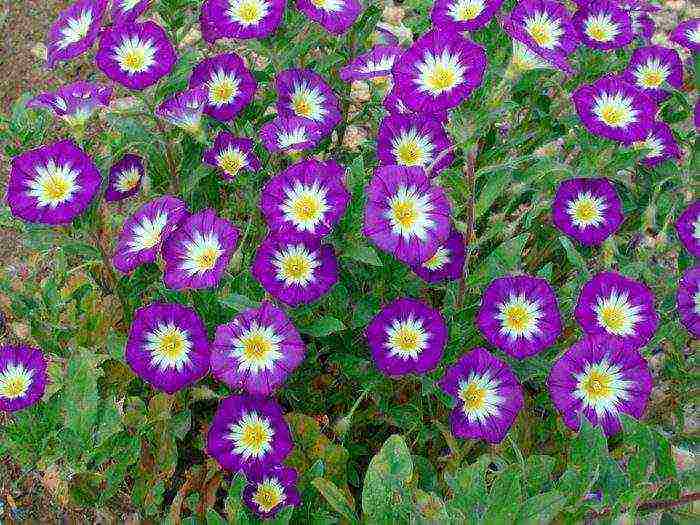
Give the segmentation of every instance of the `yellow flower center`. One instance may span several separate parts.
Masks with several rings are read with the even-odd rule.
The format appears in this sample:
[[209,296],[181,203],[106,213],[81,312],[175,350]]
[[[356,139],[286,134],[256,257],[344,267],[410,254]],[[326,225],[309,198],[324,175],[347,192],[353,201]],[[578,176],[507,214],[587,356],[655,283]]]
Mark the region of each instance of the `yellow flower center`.
[[48,200],[57,201],[64,201],[71,188],[70,182],[63,177],[54,175],[44,179],[43,188],[44,192]]
[[586,393],[590,401],[593,402],[606,399],[610,397],[612,393],[612,377],[606,373],[592,368],[587,378],[582,383],[581,387]]
[[220,82],[212,87],[210,95],[213,100],[217,102],[225,102],[230,100],[234,94],[236,90],[234,85],[230,82]]
[[395,347],[404,352],[412,352],[418,346],[419,338],[418,332],[410,327],[406,326],[403,326],[394,334],[392,342]]
[[211,270],[215,265],[218,258],[220,254],[220,251],[213,247],[207,247],[200,253],[196,255],[195,262],[198,268],[203,271]]
[[610,105],[601,108],[601,117],[604,122],[610,126],[617,126],[621,124],[625,118],[625,112],[621,108]]
[[616,304],[602,306],[600,310],[600,317],[603,323],[608,330],[614,333],[621,331],[626,324],[627,316],[625,311],[621,307]]
[[182,333],[178,329],[164,334],[161,339],[159,347],[160,353],[169,359],[174,361],[180,358],[186,349],[186,341]]
[[250,23],[257,22],[261,17],[261,11],[258,4],[254,2],[249,2],[241,5],[238,13],[240,18],[244,21]]
[[253,451],[259,451],[269,442],[269,436],[267,430],[262,422],[258,421],[254,421],[244,426],[241,436],[241,445]]
[[574,213],[579,222],[586,224],[587,223],[591,223],[599,217],[598,209],[595,204],[592,200],[583,200],[579,202],[575,208]]
[[302,280],[310,273],[311,269],[308,258],[298,255],[292,255],[285,258],[282,262],[282,273],[288,278],[292,280]]
[[143,50],[139,48],[135,48],[126,52],[123,56],[122,61],[122,65],[123,69],[130,71],[140,71],[144,68],[146,60],[145,54]]
[[401,164],[411,166],[419,164],[421,157],[421,151],[418,145],[415,141],[406,141],[397,147],[397,155],[399,158]]
[[538,45],[543,46],[549,43],[551,38],[548,28],[543,25],[533,25],[530,29],[530,35],[535,41]]
[[664,80],[664,76],[658,71],[651,70],[644,72],[640,80],[641,84],[646,87],[657,87],[661,85]]
[[461,390],[459,395],[464,403],[464,409],[467,411],[472,411],[479,410],[484,404],[486,393],[486,389],[482,388],[472,381],[468,383],[466,387]]
[[293,203],[293,212],[299,221],[308,221],[314,219],[318,216],[320,207],[318,200],[311,195],[303,195]]
[[428,76],[428,85],[434,92],[442,92],[450,89],[456,84],[456,75],[454,70],[440,65],[437,65]]
[[300,116],[309,118],[311,114],[312,110],[310,103],[304,95],[294,96],[293,104],[293,108],[296,113]]
[[417,218],[417,214],[415,206],[413,202],[409,200],[397,200],[392,206],[392,212],[396,221],[405,229],[411,229]]
[[283,501],[284,496],[280,486],[277,482],[269,480],[259,484],[255,493],[252,499],[259,507],[264,512],[269,512]]
[[520,304],[513,304],[506,307],[503,313],[504,317],[504,324],[510,329],[516,332],[521,332],[530,325],[532,321],[532,317],[526,308]]
[[258,361],[263,359],[272,351],[272,342],[261,333],[253,333],[243,341],[243,353],[246,359],[251,360],[256,360]]

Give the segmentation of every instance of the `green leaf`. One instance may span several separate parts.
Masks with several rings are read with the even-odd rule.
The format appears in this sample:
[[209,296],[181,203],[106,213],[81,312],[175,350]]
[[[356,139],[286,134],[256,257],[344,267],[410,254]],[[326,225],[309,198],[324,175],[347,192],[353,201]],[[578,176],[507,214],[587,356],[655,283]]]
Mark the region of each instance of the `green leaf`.
[[351,523],[358,523],[357,517],[350,503],[342,492],[338,489],[336,485],[331,482],[320,477],[316,477],[312,483],[334,510]]
[[520,510],[522,499],[522,494],[521,483],[522,473],[515,465],[511,465],[503,470],[494,481],[489,495],[486,512],[482,521],[486,524],[492,524],[513,523],[518,515]]
[[241,312],[248,309],[260,307],[260,303],[240,294],[233,293],[228,296],[224,298],[220,298],[219,301],[222,305],[226,307],[231,308],[237,312]]
[[484,261],[469,278],[468,283],[471,286],[475,286],[482,285],[508,273],[516,269],[522,258],[522,252],[530,236],[530,233],[523,233],[500,244]]
[[382,263],[373,247],[367,246],[358,246],[350,249],[343,254],[344,257],[373,266],[381,267]]
[[493,459],[490,455],[482,455],[471,465],[460,467],[452,476],[449,472],[444,473],[445,481],[452,491],[454,497],[448,503],[449,512],[457,522],[477,522],[480,507],[482,511],[487,498],[486,475],[486,469]]
[[568,261],[575,267],[583,272],[588,275],[589,271],[587,265],[585,261],[573,244],[569,238],[564,236],[559,236],[559,241],[565,250]]
[[411,455],[403,438],[398,435],[393,435],[384,444],[378,454],[373,457],[368,467],[362,492],[362,507],[365,515],[370,523],[399,523],[406,522],[409,514],[411,501],[409,484],[411,480],[413,468]]
[[206,521],[207,525],[226,525],[227,523],[214,509],[209,508],[206,513]]
[[557,490],[548,492],[530,497],[523,503],[517,523],[530,525],[551,523],[555,518],[563,509],[568,498]]
[[414,504],[412,518],[411,522],[428,525],[439,525],[443,524],[447,525],[451,523],[444,501],[434,493],[416,489],[414,496]]
[[345,329],[345,325],[341,321],[334,317],[330,316],[325,316],[305,327],[300,327],[299,330],[314,337],[324,337],[343,330]]

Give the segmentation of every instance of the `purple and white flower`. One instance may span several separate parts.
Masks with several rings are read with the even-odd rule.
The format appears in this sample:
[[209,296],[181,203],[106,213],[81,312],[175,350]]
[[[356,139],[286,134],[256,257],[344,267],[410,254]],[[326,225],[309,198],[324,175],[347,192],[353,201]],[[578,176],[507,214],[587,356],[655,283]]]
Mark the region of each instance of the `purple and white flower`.
[[637,350],[616,339],[612,339],[603,335],[597,335],[584,338],[573,345],[555,362],[550,372],[548,383],[551,398],[567,426],[574,430],[579,430],[582,414],[594,425],[602,427],[606,435],[611,436],[620,431],[621,425],[619,418],[621,412],[637,418],[642,418],[651,392],[653,381],[646,362]]
[[352,24],[356,21],[362,10],[362,4],[357,0],[296,0],[296,7],[310,19],[318,23],[329,32],[338,35],[342,34],[349,29]]
[[482,439],[492,444],[500,443],[505,437],[524,405],[522,390],[516,377],[507,364],[482,348],[475,348],[461,357],[454,365],[447,369],[439,384],[440,388],[456,402],[450,416],[452,433],[457,437],[465,439]]
[[53,225],[68,223],[86,210],[100,188],[101,178],[99,171],[89,156],[72,141],[64,140],[24,152],[13,158],[9,178],[6,199],[13,215],[26,221]]
[[657,102],[661,102],[671,95],[664,88],[666,84],[678,89],[682,88],[683,80],[683,64],[676,50],[654,45],[635,49],[628,65],[622,76],[626,81],[640,89],[651,98]]
[[381,249],[393,254],[398,259],[410,265],[422,263],[434,256],[440,246],[446,241],[451,229],[450,216],[450,205],[443,189],[433,185],[428,178],[423,169],[417,167],[385,166],[376,169],[367,189],[367,203],[365,208],[363,233]]
[[381,372],[388,376],[395,377],[412,373],[423,374],[434,369],[442,357],[448,334],[447,326],[440,312],[420,301],[410,298],[400,298],[384,307],[374,318],[367,328],[366,333],[373,360]]
[[276,78],[276,90],[278,95],[277,106],[278,114],[283,117],[300,117],[312,120],[317,125],[327,134],[340,122],[341,118],[339,102],[332,90],[320,75],[309,69],[289,69],[279,73]]
[[293,449],[291,434],[280,407],[274,400],[257,396],[241,395],[231,395],[220,402],[209,429],[207,440],[207,451],[224,469],[234,472],[241,471],[248,477],[255,479],[276,466],[280,465]]
[[675,139],[669,126],[665,123],[661,121],[656,121],[651,130],[645,139],[640,141],[636,141],[630,144],[633,148],[649,150],[642,160],[645,165],[652,167],[670,159],[681,159],[681,151],[679,146]]
[[125,222],[119,235],[112,262],[116,269],[124,273],[129,273],[140,265],[155,262],[162,243],[188,215],[186,204],[182,201],[174,197],[167,195],[153,200],[145,204],[130,217]]
[[107,0],[77,0],[59,14],[58,18],[50,28],[47,39],[47,59],[49,67],[54,67],[58,62],[71,60],[90,49],[99,35],[103,15],[107,5]]
[[0,412],[15,412],[28,407],[38,402],[43,395],[47,384],[47,362],[41,350],[21,345],[20,346],[4,345],[0,347]]
[[257,87],[256,81],[239,56],[234,53],[224,53],[204,60],[195,67],[190,77],[189,84],[191,88],[202,85],[206,86],[208,101],[204,112],[217,120],[226,121],[232,120],[246,106],[252,101]]
[[105,201],[119,201],[134,195],[138,193],[145,170],[141,157],[131,154],[126,154],[116,163],[110,168],[108,185],[105,194]]
[[251,394],[268,396],[274,393],[303,361],[306,348],[298,332],[291,321],[282,310],[276,307],[270,302],[265,301],[257,308],[249,309],[236,316],[232,321],[217,328],[212,351],[211,362],[213,377],[235,389],[242,389]]
[[163,280],[168,288],[175,289],[207,288],[217,286],[236,248],[240,231],[228,221],[217,216],[213,209],[207,209],[187,217],[163,243],[163,257],[165,264]]
[[260,130],[260,138],[267,150],[271,152],[285,152],[292,153],[313,148],[321,142],[322,138],[328,133],[311,119],[295,116],[277,117],[262,126]]
[[343,181],[345,169],[334,161],[319,161],[309,158],[292,165],[270,179],[261,192],[260,207],[271,230],[275,232],[284,231],[304,232],[319,237],[326,235],[344,214],[351,197]]
[[590,48],[602,50],[609,50],[623,47],[630,43],[634,37],[631,17],[628,11],[619,6],[616,2],[605,0],[599,0],[579,8],[573,16],[572,21],[582,42]]
[[553,345],[561,333],[562,324],[556,297],[553,290],[546,280],[525,275],[498,278],[491,282],[482,295],[481,305],[475,320],[475,324],[490,343],[513,357],[520,359],[532,356]]
[[582,244],[588,246],[599,245],[617,230],[624,220],[622,209],[622,204],[612,183],[605,178],[577,178],[563,181],[557,190],[552,207],[552,215],[555,226],[567,235],[575,239]]
[[254,514],[263,519],[268,519],[273,517],[285,507],[290,506],[297,506],[301,504],[301,498],[296,486],[298,477],[297,470],[281,465],[269,468],[263,474],[257,473],[249,476],[248,483],[243,492],[243,499],[248,507]]
[[130,23],[114,26],[104,30],[101,36],[96,58],[97,66],[107,77],[132,90],[142,90],[154,84],[161,78],[170,73],[176,61],[176,53],[163,28],[152,22],[148,21],[141,23]]
[[111,13],[112,23],[115,25],[126,23],[133,22],[149,8],[151,0],[112,0]]
[[63,86],[53,92],[45,92],[30,100],[25,104],[29,108],[45,108],[52,111],[54,115],[63,119],[71,127],[80,129],[84,127],[89,119],[99,107],[104,107],[109,104],[113,90],[111,86],[83,81],[78,81]]
[[284,232],[270,235],[259,246],[253,265],[252,273],[267,292],[289,306],[296,306],[313,302],[328,292],[338,279],[338,266],[332,247],[326,244],[321,245],[319,239],[307,233]]
[[[432,168],[429,175],[434,176],[453,162],[454,155],[450,153],[442,154],[453,146],[442,124],[442,123],[427,115],[402,115],[396,114],[387,116],[383,119],[379,127],[377,139],[377,157],[382,165],[418,166],[424,169]],[[435,163],[439,156],[439,161]]]
[[126,346],[125,357],[134,373],[157,389],[172,394],[197,382],[208,373],[210,362],[210,347],[205,326],[194,310],[179,304],[155,303],[135,311]]
[[390,76],[395,62],[404,51],[401,47],[394,45],[376,45],[369,51],[358,56],[345,66],[339,72],[339,76],[344,82],[349,82],[380,77]]
[[655,333],[659,319],[654,307],[654,296],[649,288],[644,284],[614,272],[602,272],[595,276],[583,286],[575,310],[575,316],[579,324],[587,335],[600,335],[608,340],[619,339],[632,348],[639,348],[645,345]]
[[468,40],[456,32],[433,29],[417,39],[414,43],[395,63],[392,71],[394,79],[396,93],[407,107],[416,112],[431,113],[455,107],[468,97],[481,83],[487,63],[486,55],[483,48]]
[[676,230],[681,241],[690,254],[696,257],[700,257],[700,200],[696,200],[687,207],[679,217],[676,223]]
[[677,292],[677,306],[679,315],[682,323],[694,337],[700,338],[700,266],[687,269],[680,280]]
[[264,38],[273,34],[281,23],[286,5],[286,0],[206,0],[202,6],[200,20],[203,39],[211,43],[221,38],[234,38],[241,39]]
[[579,116],[589,132],[602,137],[623,142],[630,142],[646,139],[653,126],[657,109],[655,103],[639,89],[615,76],[604,76],[593,83],[581,86],[574,91],[572,98]]
[[253,151],[253,141],[248,138],[235,137],[230,133],[222,130],[217,136],[212,147],[204,152],[203,158],[204,162],[219,169],[226,180],[233,180],[241,171],[250,171],[255,172],[261,169],[261,165],[260,161]]
[[700,52],[700,18],[696,18],[681,22],[670,35],[670,40],[694,53]]
[[436,0],[433,5],[431,17],[434,27],[439,28],[447,32],[452,32],[473,31],[486,26],[499,10],[504,0]]
[[203,111],[208,99],[207,89],[202,85],[174,94],[157,107],[155,111],[156,116],[191,134],[198,136],[202,134],[202,128],[201,123]]
[[458,280],[463,276],[466,251],[465,239],[462,234],[453,227],[447,240],[441,245],[433,256],[425,262],[412,266],[412,270],[422,279],[428,283],[435,283],[446,280]]

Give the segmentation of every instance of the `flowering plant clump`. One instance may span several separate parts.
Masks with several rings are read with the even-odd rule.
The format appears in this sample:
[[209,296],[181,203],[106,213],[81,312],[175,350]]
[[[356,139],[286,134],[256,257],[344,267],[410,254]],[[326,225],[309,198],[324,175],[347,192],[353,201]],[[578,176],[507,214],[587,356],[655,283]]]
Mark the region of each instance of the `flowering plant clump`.
[[683,522],[700,496],[687,464],[697,430],[692,363],[700,331],[699,78],[700,23],[695,8],[679,15],[658,3],[641,0],[444,0],[395,3],[391,0],[80,0],[62,3],[31,66],[51,77],[47,85],[35,85],[0,117],[4,189],[0,292],[0,521],[172,523],[484,523]]

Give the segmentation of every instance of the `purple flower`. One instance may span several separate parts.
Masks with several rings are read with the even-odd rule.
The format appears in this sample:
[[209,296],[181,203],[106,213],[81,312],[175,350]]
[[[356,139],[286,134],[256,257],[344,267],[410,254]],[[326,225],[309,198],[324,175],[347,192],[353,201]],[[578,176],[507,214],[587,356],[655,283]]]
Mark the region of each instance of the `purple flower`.
[[696,18],[681,22],[673,31],[670,36],[670,40],[694,53],[700,52],[700,18]]
[[581,414],[591,421],[592,425],[601,426],[608,436],[616,434],[621,428],[618,414],[623,413],[639,418],[643,415],[652,387],[652,378],[646,362],[637,350],[616,339],[600,335],[583,338],[570,348],[553,364],[548,380],[548,386],[553,403],[561,414],[566,425],[573,430],[579,430]]
[[188,214],[186,204],[182,201],[174,197],[166,195],[153,200],[145,204],[125,221],[118,239],[112,262],[116,269],[124,273],[130,272],[140,265],[154,262],[162,243]]
[[141,157],[131,154],[126,154],[115,164],[110,168],[108,185],[105,194],[105,201],[119,201],[134,195],[138,192],[145,172],[144,166]]
[[111,15],[113,24],[116,25],[132,22],[147,10],[150,4],[151,0],[112,0]]
[[645,165],[652,167],[657,165],[669,159],[677,159],[681,158],[681,151],[675,139],[669,126],[665,123],[661,121],[656,121],[648,135],[644,140],[634,142],[629,145],[636,149],[646,149],[650,150],[642,160]]
[[444,124],[448,119],[448,113],[446,110],[442,110],[433,112],[429,111],[416,113],[407,107],[397,93],[395,86],[384,96],[383,105],[389,114],[408,115],[425,115],[434,120]]
[[431,19],[435,27],[448,32],[474,31],[487,25],[492,18],[496,15],[504,0],[436,0],[431,15]]
[[369,238],[381,249],[394,254],[396,258],[410,265],[422,263],[434,256],[440,246],[446,241],[451,229],[450,218],[450,205],[443,189],[432,185],[423,169],[417,167],[385,166],[376,169],[367,189],[367,202],[365,210],[363,234]]
[[55,116],[59,117],[66,121],[73,128],[83,128],[97,108],[108,105],[112,95],[112,87],[106,85],[81,81],[62,86],[54,92],[45,92],[30,100],[25,104],[29,108],[45,108],[53,112]]
[[174,66],[176,59],[175,51],[164,30],[153,22],[148,21],[143,23],[130,23],[111,27],[102,33],[96,58],[97,67],[109,78],[132,90],[142,90],[154,84],[161,78],[169,74]]
[[343,215],[350,200],[350,196],[343,182],[344,168],[333,160],[323,161],[308,159],[292,165],[270,179],[263,189],[261,196],[260,207],[271,230],[276,232],[283,231],[307,232],[312,235],[321,237],[327,234]]
[[630,142],[644,139],[648,135],[652,128],[657,110],[655,103],[639,89],[613,76],[604,76],[591,84],[583,85],[576,89],[572,95],[573,101],[579,116],[589,132],[602,137],[623,142]]
[[465,257],[465,241],[463,235],[453,227],[450,234],[445,242],[441,245],[433,256],[425,262],[412,266],[412,270],[422,279],[428,283],[434,283],[446,280],[459,280],[463,274]]
[[433,29],[419,38],[394,64],[393,71],[396,93],[407,107],[416,112],[434,112],[451,108],[457,106],[470,95],[473,90],[481,84],[487,61],[484,49],[455,32]]
[[465,439],[482,439],[490,443],[501,443],[524,405],[522,392],[519,382],[507,364],[494,356],[483,348],[475,348],[463,355],[454,365],[447,369],[439,384],[442,390],[454,399],[456,404],[451,413],[450,418],[452,432],[455,436]]
[[327,135],[340,122],[341,117],[338,99],[331,89],[319,74],[307,69],[289,69],[279,73],[276,78],[276,88],[278,96],[277,109],[280,116],[285,117],[301,117],[309,119],[316,123]]
[[328,292],[338,279],[337,261],[331,246],[321,245],[319,240],[309,234],[285,232],[270,234],[260,245],[256,254],[252,270],[253,275],[268,293],[291,307],[313,302]]
[[339,35],[348,30],[356,20],[362,11],[362,6],[358,0],[296,0],[296,7],[310,19],[318,23],[331,33]]
[[696,102],[694,110],[694,125],[696,129],[700,129],[700,97]]
[[242,395],[232,395],[221,401],[210,426],[207,441],[207,452],[227,471],[242,471],[247,477],[254,478],[261,476],[271,468],[280,465],[293,449],[292,437],[280,407],[274,400],[256,396]]
[[605,178],[574,178],[561,183],[557,191],[552,207],[553,221],[557,228],[587,247],[599,245],[617,230],[624,220],[621,202],[612,183]]
[[[568,73],[574,72],[567,60],[567,56],[574,52],[578,46],[579,41],[568,11],[561,3],[551,0],[521,0],[503,22],[503,28],[511,37],[524,45],[528,52],[533,54],[541,60]],[[515,64],[526,62],[516,56],[514,51]]]
[[698,339],[700,336],[700,265],[687,270],[683,275],[679,283],[677,293],[677,307],[681,321],[692,335]]
[[358,56],[339,71],[339,76],[343,81],[348,82],[379,77],[390,76],[392,71],[393,66],[398,57],[405,51],[397,45],[376,45],[368,52]]
[[602,50],[609,50],[624,47],[633,40],[632,21],[629,12],[611,1],[599,0],[579,8],[573,16],[572,21],[582,42],[590,48]]
[[211,357],[212,373],[216,379],[235,389],[242,389],[251,394],[269,396],[277,390],[304,359],[305,346],[292,322],[283,311],[265,300],[259,308],[249,309],[236,316],[232,321],[217,328]]
[[282,508],[289,506],[298,506],[301,502],[301,498],[296,487],[298,475],[296,470],[282,465],[277,465],[261,473],[254,474],[248,477],[248,483],[243,492],[243,499],[250,510],[263,519],[273,518]]
[[172,394],[195,383],[208,373],[210,364],[210,347],[205,326],[194,310],[178,304],[155,303],[135,311],[126,346],[125,357],[134,373],[157,389]]
[[525,275],[498,278],[491,282],[482,295],[481,304],[475,323],[483,335],[491,344],[517,359],[522,359],[536,354],[554,344],[561,332],[562,325],[556,297],[553,290],[546,280]]
[[58,18],[50,28],[47,39],[47,58],[49,67],[54,67],[57,62],[70,60],[90,49],[97,38],[99,33],[102,19],[108,0],[78,0],[60,13]]
[[679,217],[676,223],[676,227],[680,240],[690,254],[696,257],[700,257],[700,200],[696,200],[687,207]]
[[89,156],[72,141],[64,140],[24,152],[13,158],[9,179],[6,199],[13,215],[26,221],[53,225],[69,223],[74,218],[84,212],[100,188],[101,180],[100,173]]
[[433,164],[444,151],[451,148],[452,144],[441,122],[428,115],[402,115],[397,114],[387,116],[383,119],[379,127],[377,139],[377,157],[382,165],[418,166],[427,169],[432,167],[429,175],[434,176],[453,162],[454,158],[452,153],[444,154],[440,160],[433,166]]
[[41,350],[25,346],[2,345],[0,349],[0,411],[13,412],[26,408],[38,402],[44,394],[47,382],[47,362]]
[[434,369],[442,357],[448,334],[447,327],[440,312],[417,300],[409,298],[400,298],[384,307],[374,318],[369,325],[366,333],[373,360],[381,372],[388,376],[396,377],[412,373],[423,374]]
[[203,158],[204,162],[219,169],[222,173],[224,178],[228,180],[232,180],[242,171],[258,171],[261,167],[260,161],[253,151],[253,143],[252,139],[236,137],[230,133],[222,130],[217,136],[212,147],[204,152]]
[[281,23],[286,5],[286,0],[205,0],[202,9],[200,19],[203,39],[211,43],[221,38],[234,38],[241,39],[264,38],[271,35]]
[[650,289],[644,284],[614,272],[604,272],[596,275],[583,286],[575,310],[575,316],[579,324],[587,335],[599,335],[605,337],[608,341],[618,339],[633,348],[639,348],[645,345],[655,333],[659,319],[654,307],[654,297]]
[[665,83],[679,89],[683,86],[683,67],[680,57],[674,49],[653,45],[635,49],[628,65],[622,76],[626,81],[640,89],[656,102],[661,102],[670,96],[669,92],[664,89]]
[[163,257],[165,264],[163,279],[167,287],[174,290],[197,288],[207,288],[217,286],[236,248],[240,231],[228,221],[217,216],[213,209],[207,209],[187,217],[163,243]]
[[204,60],[195,67],[190,77],[189,83],[190,87],[205,85],[208,93],[208,102],[205,108],[204,112],[214,118],[223,121],[232,120],[246,106],[251,102],[257,87],[256,81],[239,56],[233,53],[225,53]]
[[201,123],[202,115],[204,108],[207,103],[207,91],[205,87],[201,85],[175,94],[166,100],[156,108],[155,113],[156,116],[165,120],[189,133],[196,135],[201,135],[202,131]]
[[312,148],[319,144],[326,132],[316,124],[313,120],[306,118],[292,116],[290,117],[276,117],[271,121],[263,125],[260,131],[260,138],[266,148],[271,152],[296,152]]

